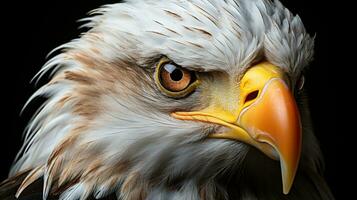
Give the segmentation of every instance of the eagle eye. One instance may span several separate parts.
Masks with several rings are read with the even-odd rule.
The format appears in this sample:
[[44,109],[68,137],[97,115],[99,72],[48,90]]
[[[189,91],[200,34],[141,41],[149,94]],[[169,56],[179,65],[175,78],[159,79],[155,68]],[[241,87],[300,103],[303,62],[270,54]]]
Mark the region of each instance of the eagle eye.
[[191,93],[197,88],[198,82],[197,76],[195,72],[184,68],[174,63],[167,58],[163,58],[157,65],[156,70],[156,83],[161,91],[166,95],[170,97],[176,98],[180,98],[185,96]]

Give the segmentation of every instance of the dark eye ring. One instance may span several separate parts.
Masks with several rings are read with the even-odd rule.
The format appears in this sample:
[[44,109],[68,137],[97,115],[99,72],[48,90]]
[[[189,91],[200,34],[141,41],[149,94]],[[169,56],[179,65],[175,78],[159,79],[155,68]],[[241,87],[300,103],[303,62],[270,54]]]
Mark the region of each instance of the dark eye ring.
[[193,71],[184,68],[174,63],[166,58],[162,58],[158,64],[157,64],[155,76],[156,78],[156,83],[161,91],[166,95],[170,97],[177,98],[181,98],[193,92],[197,87],[199,82],[197,78],[197,74]]
[[162,65],[159,72],[160,80],[161,85],[166,89],[172,92],[179,92],[184,90],[189,86],[192,81],[192,73],[188,70],[182,68],[173,64],[169,63]]

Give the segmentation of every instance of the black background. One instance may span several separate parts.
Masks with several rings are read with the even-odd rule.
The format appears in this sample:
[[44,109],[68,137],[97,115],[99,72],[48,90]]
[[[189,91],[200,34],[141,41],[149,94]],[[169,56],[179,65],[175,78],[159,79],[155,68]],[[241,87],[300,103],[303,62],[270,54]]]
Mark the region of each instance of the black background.
[[[1,149],[1,167],[0,180],[5,179],[12,161],[21,145],[21,136],[28,120],[36,109],[36,105],[32,106],[20,117],[19,112],[28,98],[38,87],[30,83],[31,79],[45,62],[47,54],[54,48],[77,37],[81,31],[77,28],[81,24],[75,21],[86,16],[87,12],[103,4],[114,3],[118,1],[93,0],[89,1],[82,0],[72,1],[59,0],[45,3],[34,2],[18,3],[11,5],[2,6],[3,13],[2,31],[5,35],[3,43],[2,64],[2,85],[1,98],[10,102],[3,103],[1,125],[2,129],[0,145]],[[343,190],[345,184],[340,174],[339,164],[341,160],[339,150],[342,145],[341,137],[336,137],[337,129],[336,118],[337,100],[334,94],[336,87],[334,83],[334,65],[332,59],[335,55],[331,48],[333,37],[331,30],[331,21],[333,17],[330,12],[328,1],[290,0],[282,0],[283,4],[293,12],[301,17],[309,33],[316,35],[315,59],[306,75],[307,79],[306,86],[309,96],[310,107],[314,125],[315,132],[320,142],[325,158],[326,165],[325,174],[328,182],[336,198],[339,199],[347,193]],[[42,81],[39,85],[46,82]]]

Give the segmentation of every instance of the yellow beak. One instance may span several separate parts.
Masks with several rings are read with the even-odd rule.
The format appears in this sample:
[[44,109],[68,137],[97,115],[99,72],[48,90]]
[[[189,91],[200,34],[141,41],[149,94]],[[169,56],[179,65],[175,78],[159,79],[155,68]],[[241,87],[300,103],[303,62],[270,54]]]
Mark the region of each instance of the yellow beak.
[[[171,115],[177,119],[198,121],[217,124],[226,127],[227,131],[215,133],[212,133],[209,137],[213,138],[232,139],[247,143],[257,148],[273,159],[280,160],[283,185],[283,193],[286,194],[290,191],[298,166],[300,156],[301,144],[301,127],[298,109],[293,96],[284,80],[284,74],[279,68],[269,63],[264,62],[257,65],[249,69],[238,83],[239,87],[230,87],[235,89],[231,89],[230,93],[224,95],[220,94],[213,94],[214,97],[209,107],[203,110],[194,112],[176,112]],[[227,105],[226,99],[231,99],[232,95],[238,97],[236,101],[228,101],[228,104],[235,104],[233,105]]]

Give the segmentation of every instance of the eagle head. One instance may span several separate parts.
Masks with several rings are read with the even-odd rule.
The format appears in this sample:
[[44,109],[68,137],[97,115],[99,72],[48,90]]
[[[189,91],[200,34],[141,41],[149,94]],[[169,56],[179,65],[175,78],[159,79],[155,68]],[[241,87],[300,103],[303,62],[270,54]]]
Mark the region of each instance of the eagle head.
[[114,194],[119,199],[211,199],[330,199],[329,191],[320,174],[320,151],[310,127],[308,112],[303,97],[304,69],[312,59],[314,42],[312,37],[307,34],[300,18],[290,13],[279,1],[255,0],[130,0],[105,6],[93,11],[84,26],[90,28],[81,37],[59,47],[62,51],[46,63],[37,76],[41,77],[51,71],[51,79],[32,96],[30,101],[39,96],[46,96],[47,100],[35,115],[27,129],[24,145],[11,171],[10,176],[26,171],[27,175],[19,189],[17,195],[37,180],[43,178],[43,198],[58,195],[60,199],[86,199],[90,197],[101,198]]

